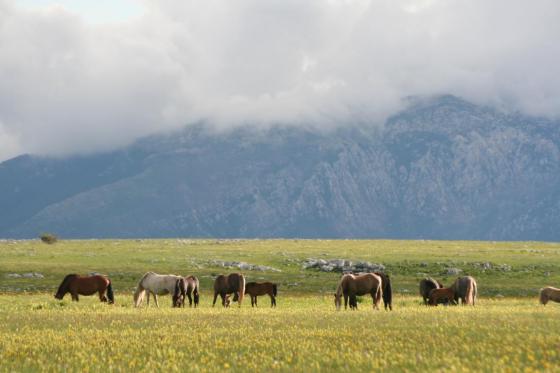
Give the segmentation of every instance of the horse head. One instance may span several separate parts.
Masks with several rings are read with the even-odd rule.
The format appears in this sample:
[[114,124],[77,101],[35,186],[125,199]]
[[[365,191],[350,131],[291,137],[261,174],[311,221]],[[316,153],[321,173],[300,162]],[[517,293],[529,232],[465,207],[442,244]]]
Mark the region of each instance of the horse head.
[[180,278],[176,280],[174,293],[172,299],[173,297],[173,307],[179,307],[184,306],[185,299],[186,295],[186,282],[184,278]]
[[337,293],[334,293],[334,300],[335,306],[337,311],[340,310],[341,306],[341,294]]
[[66,276],[65,277],[61,283],[54,297],[59,300],[62,300],[66,293],[70,292],[69,288],[71,281],[78,277],[78,275],[74,274],[70,274]]

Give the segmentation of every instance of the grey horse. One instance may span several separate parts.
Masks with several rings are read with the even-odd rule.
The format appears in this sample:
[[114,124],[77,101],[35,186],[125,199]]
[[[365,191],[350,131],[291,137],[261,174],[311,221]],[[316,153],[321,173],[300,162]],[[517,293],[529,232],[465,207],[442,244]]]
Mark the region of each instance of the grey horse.
[[475,305],[476,298],[478,293],[476,280],[471,276],[464,276],[456,279],[456,280],[451,287],[455,293],[455,301],[458,302],[458,299],[461,299],[463,305]]

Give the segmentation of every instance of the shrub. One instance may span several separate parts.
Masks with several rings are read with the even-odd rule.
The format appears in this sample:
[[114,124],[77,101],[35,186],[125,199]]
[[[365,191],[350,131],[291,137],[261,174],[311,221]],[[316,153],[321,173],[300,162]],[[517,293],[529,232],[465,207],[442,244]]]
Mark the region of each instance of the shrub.
[[41,241],[48,244],[54,244],[58,239],[56,236],[56,235],[49,233],[44,233],[40,235],[40,237]]

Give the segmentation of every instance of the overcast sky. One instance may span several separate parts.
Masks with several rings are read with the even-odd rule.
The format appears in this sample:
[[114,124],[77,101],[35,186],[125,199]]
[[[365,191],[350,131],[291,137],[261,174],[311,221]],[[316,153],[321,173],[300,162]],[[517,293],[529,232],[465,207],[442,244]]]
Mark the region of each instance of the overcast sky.
[[382,122],[384,118],[399,109],[403,96],[453,94],[472,101],[533,114],[558,117],[560,113],[560,1],[470,0],[383,0],[203,0],[88,1],[0,0],[0,161],[24,152],[53,155],[106,150],[129,143],[140,136],[202,120],[224,127],[246,123],[330,126],[356,121]]

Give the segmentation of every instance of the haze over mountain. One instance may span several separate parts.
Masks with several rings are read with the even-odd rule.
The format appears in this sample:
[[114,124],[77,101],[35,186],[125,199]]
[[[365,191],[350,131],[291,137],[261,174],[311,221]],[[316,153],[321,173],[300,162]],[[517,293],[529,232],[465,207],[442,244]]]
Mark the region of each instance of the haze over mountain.
[[25,155],[0,163],[0,237],[35,237],[41,232],[52,232],[66,238],[78,237],[369,237],[513,240],[560,240],[560,125],[558,121],[504,112],[470,103],[451,95],[431,100],[417,100],[406,109],[390,117],[383,127],[348,123],[340,128],[324,131],[299,126],[262,128],[246,127],[215,133],[203,125],[191,126],[169,134],[147,137],[118,150],[99,154],[53,158]]

